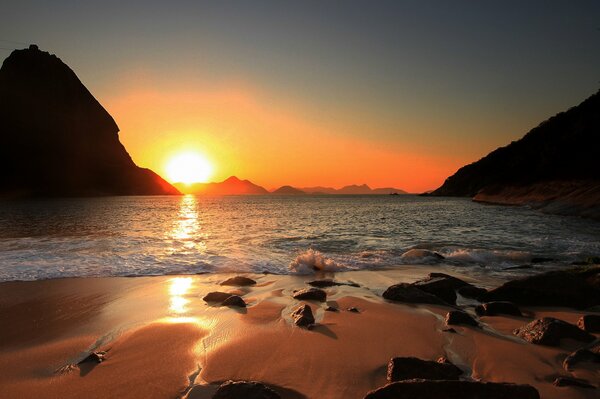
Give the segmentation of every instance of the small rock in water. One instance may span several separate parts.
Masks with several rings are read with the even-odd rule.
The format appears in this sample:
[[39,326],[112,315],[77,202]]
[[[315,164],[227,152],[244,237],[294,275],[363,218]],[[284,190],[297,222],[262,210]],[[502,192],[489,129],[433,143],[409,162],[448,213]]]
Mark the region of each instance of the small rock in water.
[[469,325],[477,327],[479,326],[479,323],[474,319],[468,313],[461,311],[449,311],[446,316],[446,325]]
[[256,281],[252,279],[242,276],[237,276],[230,278],[220,283],[220,285],[231,286],[248,286],[255,285]]
[[211,292],[207,294],[207,295],[203,297],[203,300],[207,302],[219,303],[221,304],[227,299],[232,296],[232,294],[223,292],[219,292],[218,291],[214,292]]
[[390,382],[415,379],[440,380],[458,380],[459,376],[463,374],[462,370],[450,362],[444,363],[436,361],[428,361],[413,357],[397,357],[391,359],[388,364],[387,375],[387,380]]
[[328,306],[325,310],[325,311],[332,312],[339,312],[339,309],[335,307],[331,306]]
[[303,304],[292,313],[292,317],[296,325],[302,327],[308,327],[316,322],[315,321],[312,311],[311,307],[309,305]]
[[212,398],[217,399],[280,399],[280,395],[266,385],[259,382],[251,381],[232,381],[230,380],[220,385]]
[[326,301],[326,296],[327,296],[326,292],[320,289],[316,288],[310,288],[304,289],[298,291],[293,294],[293,298],[300,300],[314,300],[322,302]]
[[479,305],[475,308],[475,312],[480,316],[494,316],[503,314],[505,315],[522,316],[520,309],[514,304],[510,302],[506,301],[492,301],[494,302],[489,302]]
[[596,387],[588,383],[587,381],[570,377],[557,377],[552,384],[558,387],[564,387],[571,386],[592,389],[596,389]]
[[584,362],[596,363],[600,363],[600,354],[591,351],[587,349],[579,349],[566,357],[563,362],[563,368],[567,371],[571,371],[576,364]]
[[100,363],[106,360],[106,351],[97,351],[91,353],[77,364],[81,364],[91,362],[96,363]]
[[520,328],[514,330],[513,333],[531,343],[541,345],[556,346],[560,344],[560,340],[564,338],[568,338],[580,341],[587,342],[593,341],[595,337],[574,325],[561,320],[549,317],[535,320],[528,324]]
[[355,313],[360,313],[359,309],[355,307],[349,307],[347,310],[347,311]]
[[245,308],[246,307],[246,303],[245,302],[240,296],[236,295],[232,295],[229,297],[224,301],[222,303],[223,306],[228,306],[241,307]]
[[315,287],[322,288],[335,286],[344,285],[341,283],[339,283],[331,279],[324,279],[320,280],[315,280],[307,282],[307,284],[312,286]]
[[590,333],[600,333],[600,315],[584,315],[579,319],[577,324],[579,328]]

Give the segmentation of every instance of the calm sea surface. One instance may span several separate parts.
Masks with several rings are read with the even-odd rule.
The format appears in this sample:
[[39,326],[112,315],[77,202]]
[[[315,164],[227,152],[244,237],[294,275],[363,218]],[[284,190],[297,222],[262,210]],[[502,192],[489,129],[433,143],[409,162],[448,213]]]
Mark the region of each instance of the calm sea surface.
[[[241,271],[283,273],[306,273],[316,267],[332,270],[373,269],[411,264],[440,264],[477,273],[526,273],[543,268],[560,267],[587,256],[600,255],[600,223],[585,219],[547,215],[524,208],[483,205],[460,199],[384,195],[380,196],[260,196],[211,198],[190,196],[178,197],[121,197],[0,202],[0,280],[29,280],[71,276],[118,276]],[[509,267],[530,264],[533,257],[553,258],[552,262],[534,263],[533,269],[504,270]],[[419,251],[406,252],[414,247],[436,251],[446,258],[440,261]]]

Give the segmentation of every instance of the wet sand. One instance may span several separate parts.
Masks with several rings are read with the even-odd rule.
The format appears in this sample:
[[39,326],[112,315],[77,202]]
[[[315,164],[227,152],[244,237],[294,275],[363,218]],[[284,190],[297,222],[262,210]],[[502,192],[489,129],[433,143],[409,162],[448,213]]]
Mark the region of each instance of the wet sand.
[[[363,398],[366,393],[385,384],[387,362],[393,356],[412,356],[430,360],[445,356],[466,372],[465,379],[530,384],[538,389],[542,398],[596,398],[599,390],[568,387],[556,387],[551,384],[558,375],[583,378],[597,385],[600,380],[600,368],[586,363],[569,374],[562,367],[563,359],[581,344],[565,340],[558,348],[530,344],[512,335],[512,330],[529,322],[534,317],[553,316],[574,323],[584,312],[567,309],[525,308],[527,317],[498,316],[481,318],[484,328],[453,326],[457,333],[446,332],[444,317],[449,307],[399,304],[384,300],[380,295],[388,286],[400,282],[413,282],[440,268],[404,267],[398,269],[301,276],[250,275],[258,284],[248,287],[219,286],[230,274],[131,278],[92,278],[0,283],[0,397],[5,398],[210,398],[220,382],[228,380],[257,380],[272,386],[285,398]],[[293,291],[307,287],[306,282],[318,278],[357,282],[361,287],[341,286],[326,288],[327,302],[299,301],[292,298]],[[239,294],[249,306],[245,309],[211,306],[201,299],[212,290]],[[311,330],[299,328],[292,323],[290,313],[304,302],[312,307],[317,325]],[[107,351],[102,363],[88,362],[75,366],[91,352]],[[487,287],[498,285],[499,281],[487,280],[476,284]],[[326,312],[326,306],[338,307],[340,312]],[[466,281],[474,280],[453,273]],[[351,307],[357,308],[358,312],[347,311]]]

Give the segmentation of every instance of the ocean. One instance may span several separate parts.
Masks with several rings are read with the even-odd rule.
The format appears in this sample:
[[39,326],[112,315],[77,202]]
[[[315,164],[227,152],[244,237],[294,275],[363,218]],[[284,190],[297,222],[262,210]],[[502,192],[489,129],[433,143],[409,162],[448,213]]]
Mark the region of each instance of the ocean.
[[[277,274],[310,273],[316,268],[328,271],[390,268],[410,264],[439,265],[444,268],[460,268],[463,272],[509,276],[565,266],[587,257],[600,255],[600,223],[592,220],[544,214],[524,207],[510,207],[478,204],[464,198],[439,198],[408,195],[346,196],[258,196],[198,197],[184,196],[79,198],[9,201],[0,202],[0,281],[96,276],[133,276],[235,272],[273,273]],[[437,252],[443,259],[426,251],[409,251],[414,248]]]

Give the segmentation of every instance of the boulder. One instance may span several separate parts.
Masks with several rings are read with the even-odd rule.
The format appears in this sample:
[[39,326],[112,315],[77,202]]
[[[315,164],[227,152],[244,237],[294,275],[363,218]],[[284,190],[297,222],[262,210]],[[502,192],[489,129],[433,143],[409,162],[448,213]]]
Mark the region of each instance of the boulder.
[[472,299],[480,300],[482,298],[486,295],[488,291],[486,289],[478,287],[471,285],[466,285],[468,286],[464,286],[457,289],[457,293],[464,297]]
[[259,382],[249,381],[232,381],[230,380],[220,385],[212,398],[217,399],[280,399],[280,395],[267,386]]
[[419,260],[424,258],[433,260],[438,261],[445,259],[445,257],[438,253],[430,250],[424,249],[414,248],[407,251],[400,256],[406,261],[413,260]]
[[600,266],[548,272],[508,282],[497,288],[490,291],[482,298],[486,301],[509,301],[519,305],[540,306],[555,306],[579,308],[579,309],[591,307],[600,304]]
[[577,324],[579,328],[590,333],[600,333],[600,315],[584,315],[579,319]]
[[563,367],[566,371],[570,371],[574,368],[576,364],[585,362],[594,363],[600,363],[600,354],[593,352],[588,349],[579,349],[566,357],[563,362]]
[[291,316],[297,326],[302,327],[308,327],[314,324],[315,320],[310,306],[306,304],[302,305],[293,312]]
[[460,375],[463,373],[461,369],[449,362],[440,362],[424,360],[413,357],[396,357],[389,360],[387,371],[387,381],[392,382],[417,378],[431,380],[458,380]]
[[414,286],[424,291],[440,298],[450,304],[456,304],[456,291],[461,288],[466,287],[473,287],[471,284],[467,283],[460,279],[443,273],[430,273],[427,278],[413,283]]
[[220,283],[220,285],[231,286],[248,286],[255,285],[256,281],[252,279],[242,276],[237,276],[230,278]]
[[437,399],[446,398],[469,399],[504,399],[508,398],[529,399],[540,399],[538,391],[533,387],[529,385],[519,385],[507,383],[476,382],[464,381],[442,380],[438,381],[434,380],[415,379],[413,380],[401,381],[392,383],[368,393],[364,399]]
[[456,311],[451,311],[447,313],[445,321],[447,325],[468,325],[478,327],[480,324],[467,313],[462,311],[458,311],[454,310]]
[[504,301],[495,301],[493,302],[489,302],[479,305],[475,308],[475,312],[480,316],[495,316],[503,314],[506,315],[518,316],[522,316],[520,309],[514,304],[510,302]]
[[558,387],[563,387],[572,386],[576,387],[592,389],[596,389],[596,387],[588,383],[587,381],[580,379],[569,377],[557,377],[552,384]]
[[567,338],[585,342],[589,342],[595,340],[594,336],[580,329],[576,326],[561,320],[550,317],[546,317],[541,319],[537,319],[526,325],[513,331],[513,333],[531,343],[535,344],[553,346],[558,346],[561,339]]
[[221,303],[223,304],[221,305],[226,306],[240,307],[244,308],[246,307],[246,303],[245,302],[240,296],[236,295],[231,295]]
[[450,305],[438,297],[420,289],[411,284],[405,283],[401,283],[388,287],[385,291],[382,296],[386,299],[399,302],[410,303],[432,304],[439,305]]
[[222,304],[227,299],[232,296],[232,294],[223,292],[215,291],[216,292],[211,292],[204,296],[203,299],[205,302],[216,303]]
[[293,294],[293,298],[300,300],[313,300],[321,302],[325,302],[327,296],[326,292],[320,289],[316,288],[307,288],[309,289],[304,289],[297,291]]

